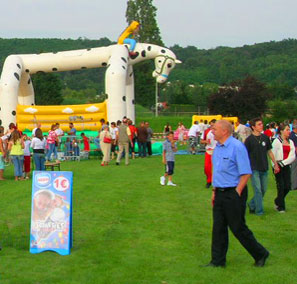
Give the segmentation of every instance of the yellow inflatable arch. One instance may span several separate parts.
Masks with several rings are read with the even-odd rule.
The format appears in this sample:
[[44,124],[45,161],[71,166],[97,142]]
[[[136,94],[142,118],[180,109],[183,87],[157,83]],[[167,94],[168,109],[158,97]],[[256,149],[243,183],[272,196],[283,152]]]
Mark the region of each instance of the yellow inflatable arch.
[[74,126],[78,131],[89,130],[97,130],[101,128],[100,120],[103,119],[107,120],[107,111],[106,102],[101,103],[92,104],[74,105],[51,105],[53,106],[19,105],[17,107],[17,120],[16,118],[18,129],[23,130],[32,130],[36,127],[37,123],[41,123],[43,131],[48,131],[53,123],[60,123],[60,126],[63,131],[69,130],[69,123],[72,122]]

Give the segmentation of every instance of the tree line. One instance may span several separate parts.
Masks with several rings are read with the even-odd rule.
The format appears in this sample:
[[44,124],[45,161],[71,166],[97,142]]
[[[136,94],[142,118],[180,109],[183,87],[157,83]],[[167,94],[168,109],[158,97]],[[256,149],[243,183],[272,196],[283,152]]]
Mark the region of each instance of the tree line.
[[[222,47],[206,50],[191,46],[185,48],[175,45],[171,48],[182,62],[171,72],[168,84],[160,86],[160,100],[169,102],[169,104],[188,104],[213,110],[210,95],[225,93],[232,90],[227,88],[223,89],[218,87],[239,85],[246,80],[251,83],[249,78],[253,78],[267,89],[264,112],[270,111],[275,118],[280,119],[289,114],[293,115],[296,108],[296,93],[294,89],[297,85],[297,39],[288,39],[278,42],[274,41],[235,48]],[[50,75],[42,74],[33,75],[33,82],[38,94],[36,103],[59,104],[82,103],[102,101],[105,97],[104,90],[104,68],[55,73]],[[0,39],[0,64],[1,70],[6,57],[11,54],[17,54],[51,52],[106,46],[115,43],[108,39],[90,40],[86,38],[75,39]],[[152,63],[147,63],[137,67],[135,72],[136,80],[136,103],[150,108],[154,98],[154,82],[150,75],[154,67]],[[56,85],[56,89],[49,91],[53,94],[49,100],[47,91],[49,84]],[[228,102],[221,105],[222,109],[221,113],[228,110]],[[157,43],[163,45],[161,38],[156,39]]]

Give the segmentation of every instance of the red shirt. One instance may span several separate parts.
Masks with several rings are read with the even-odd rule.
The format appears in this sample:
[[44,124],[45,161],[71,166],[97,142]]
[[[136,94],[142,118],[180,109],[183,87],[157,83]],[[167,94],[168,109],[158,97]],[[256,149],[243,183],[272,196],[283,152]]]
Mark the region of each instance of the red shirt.
[[133,125],[129,125],[129,128],[131,132],[131,138],[133,139],[135,137],[135,133],[137,133],[137,128]]
[[206,140],[207,135],[211,129],[209,128],[204,131],[203,140]]
[[266,129],[264,132],[264,134],[270,138],[273,137],[273,134],[271,130],[270,129]]
[[90,151],[90,149],[89,138],[85,136],[83,136],[84,150],[85,151]]
[[290,151],[290,145],[283,145],[283,160],[287,159],[289,155]]

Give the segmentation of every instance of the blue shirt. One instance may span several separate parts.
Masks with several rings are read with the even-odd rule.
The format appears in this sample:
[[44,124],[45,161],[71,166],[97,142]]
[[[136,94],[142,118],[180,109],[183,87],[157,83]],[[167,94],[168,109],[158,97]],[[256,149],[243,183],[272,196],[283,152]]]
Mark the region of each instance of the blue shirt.
[[[172,148],[171,142],[167,139],[163,142],[163,151],[166,151],[166,162],[171,161],[175,161],[175,156],[174,158],[175,153]],[[175,146],[176,148],[176,144],[175,142]]]
[[235,187],[238,185],[241,175],[252,174],[250,163],[248,155],[246,148],[243,143],[234,138],[231,135],[225,142],[224,144],[217,143],[217,145],[214,150],[212,158],[213,166],[213,183],[212,181],[214,187],[223,187],[221,188],[230,187]]

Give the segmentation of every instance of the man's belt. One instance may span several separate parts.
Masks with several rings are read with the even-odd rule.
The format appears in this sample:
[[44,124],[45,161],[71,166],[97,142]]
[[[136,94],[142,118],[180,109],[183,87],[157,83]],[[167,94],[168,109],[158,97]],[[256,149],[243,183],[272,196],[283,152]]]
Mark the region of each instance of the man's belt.
[[216,190],[219,191],[223,192],[231,190],[235,190],[236,187],[216,187]]

